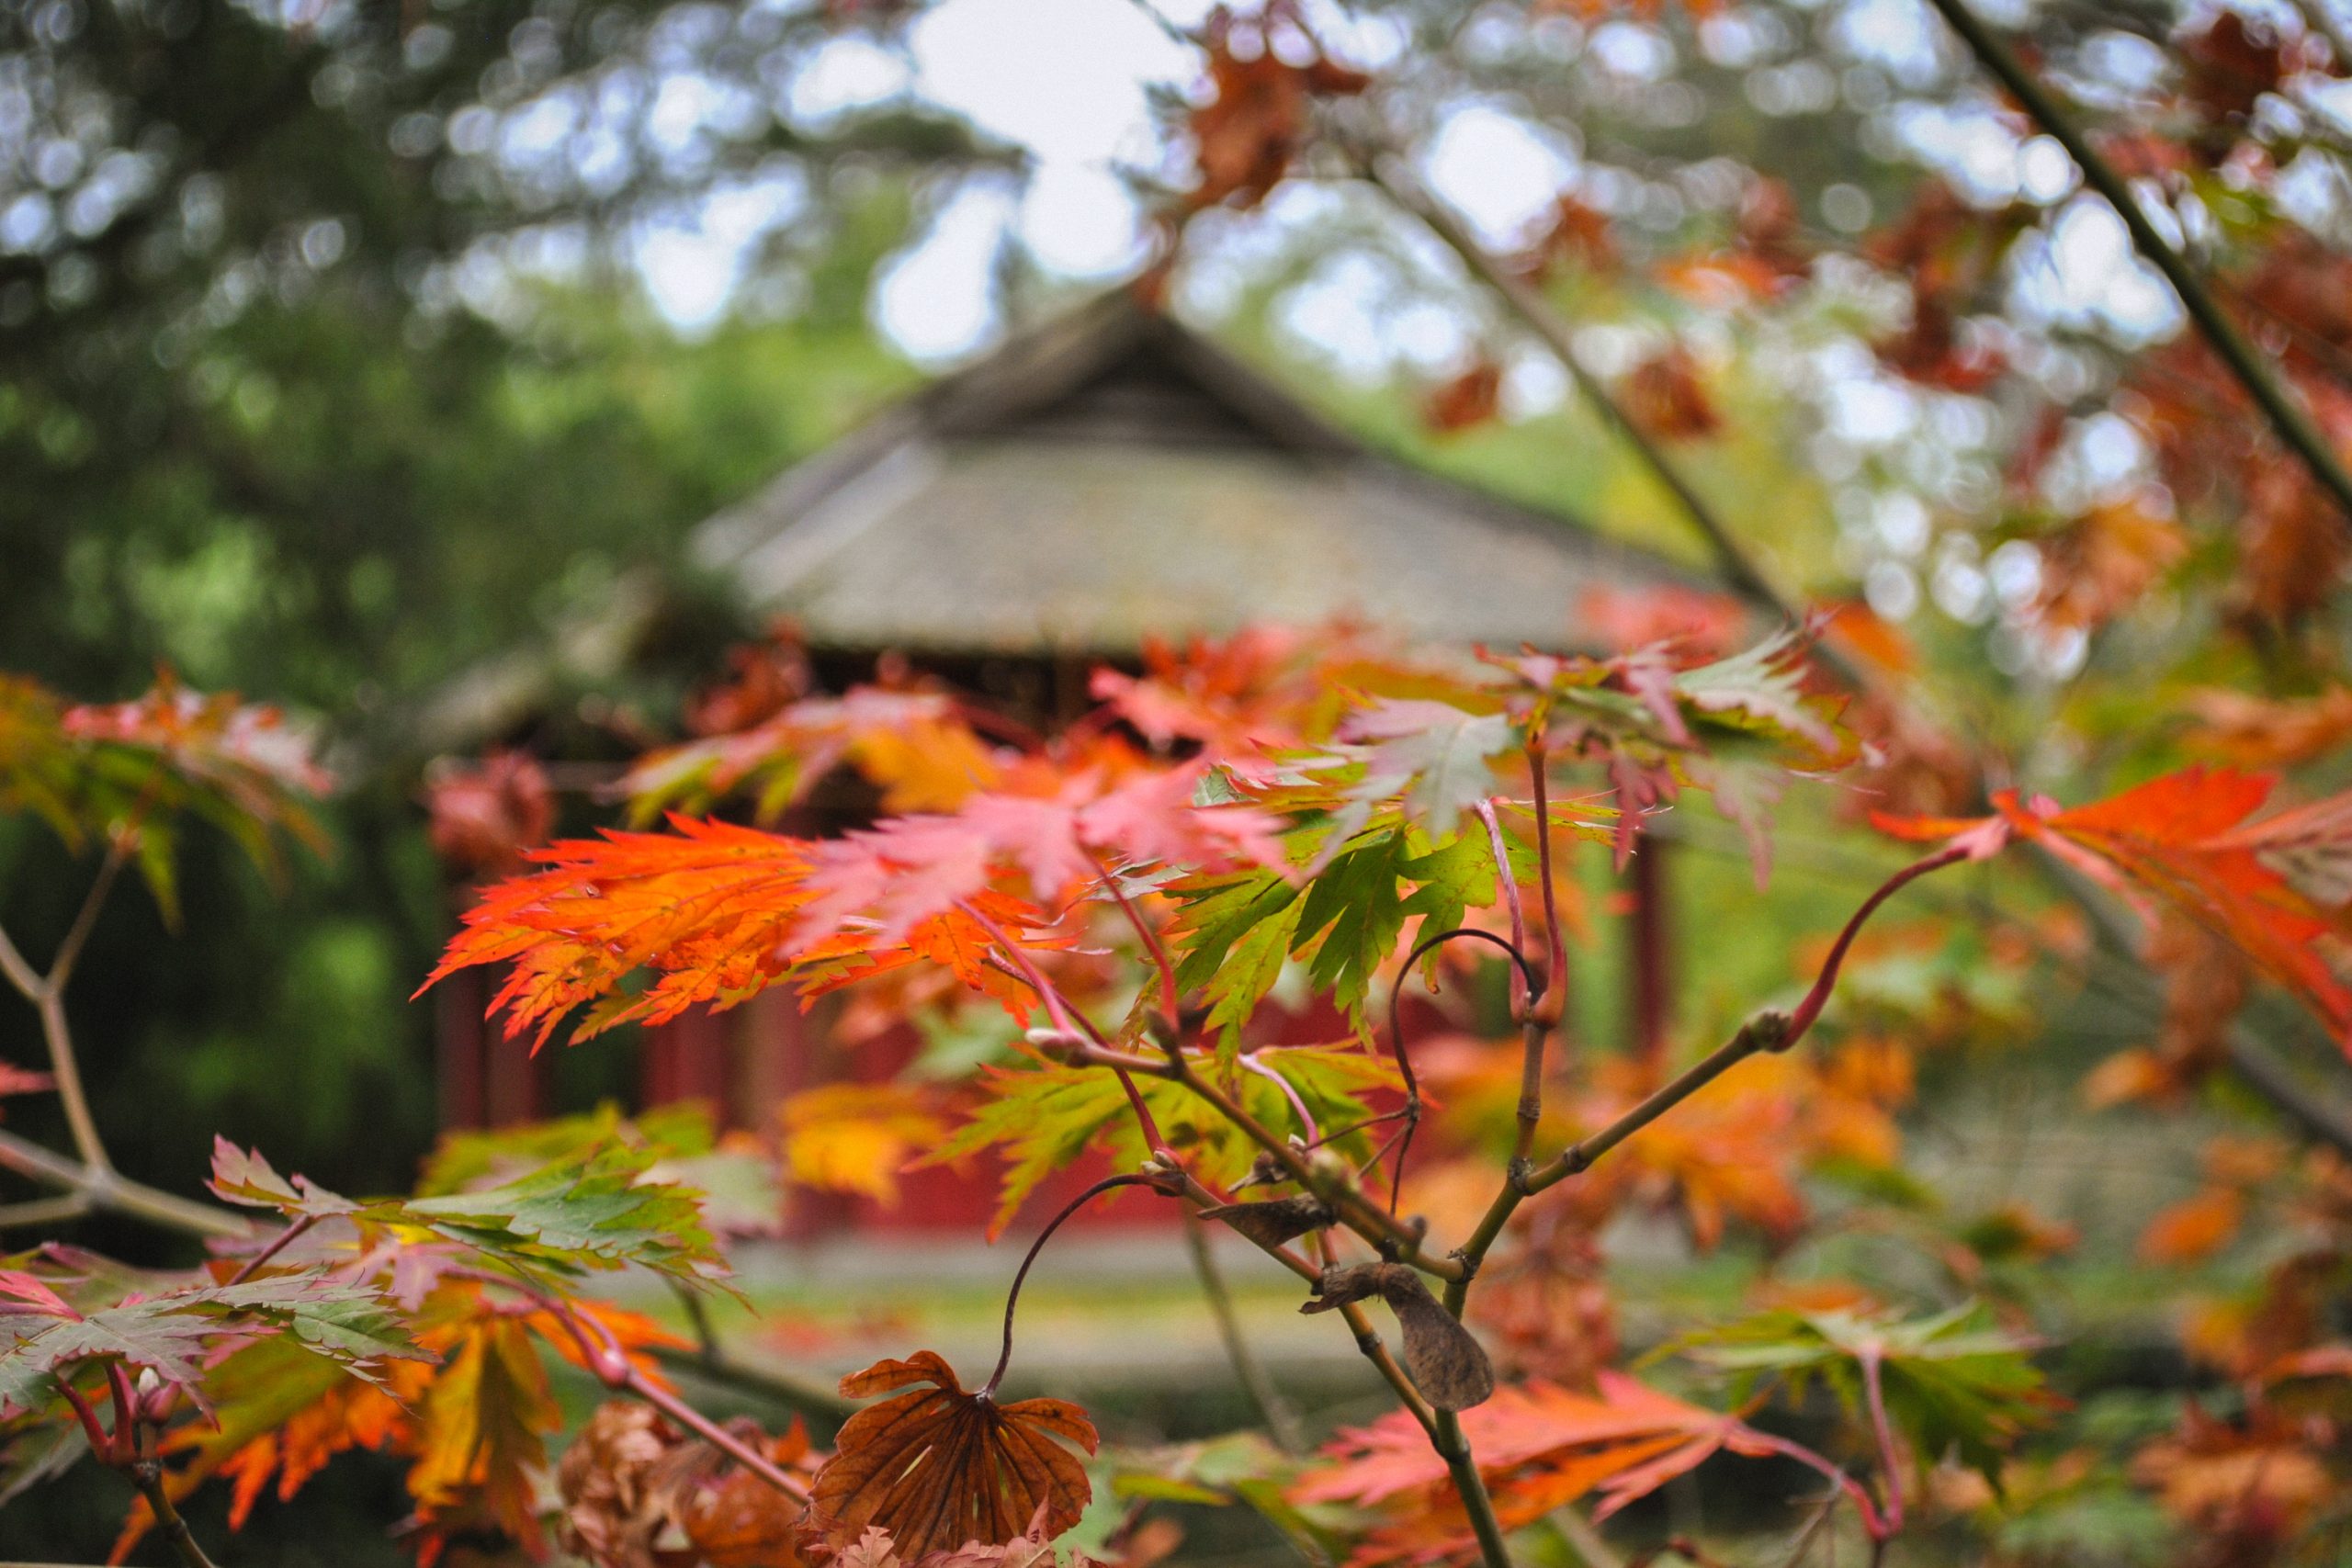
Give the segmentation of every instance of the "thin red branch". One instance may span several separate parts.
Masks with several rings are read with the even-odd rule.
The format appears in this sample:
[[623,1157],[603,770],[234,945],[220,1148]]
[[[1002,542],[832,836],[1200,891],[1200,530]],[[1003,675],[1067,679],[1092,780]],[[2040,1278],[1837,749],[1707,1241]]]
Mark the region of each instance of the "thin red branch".
[[1005,1303],[1001,1356],[979,1396],[991,1399],[1009,1367],[1012,1353],[1014,1316],[1020,1294],[1029,1271],[1050,1236],[1084,1204],[1105,1192],[1127,1186],[1159,1186],[1153,1178],[1136,1174],[1120,1174],[1102,1179],[1071,1200],[1045,1226],[1032,1243],[1016,1273]]

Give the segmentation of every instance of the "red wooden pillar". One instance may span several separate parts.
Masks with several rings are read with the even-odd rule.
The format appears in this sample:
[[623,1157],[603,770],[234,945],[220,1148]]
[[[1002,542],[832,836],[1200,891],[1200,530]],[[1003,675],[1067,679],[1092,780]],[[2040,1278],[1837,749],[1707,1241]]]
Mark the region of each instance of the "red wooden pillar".
[[1642,834],[1629,864],[1631,905],[1628,914],[1629,999],[1629,1048],[1655,1077],[1661,1076],[1671,1042],[1673,964],[1668,843],[1654,835]]
[[493,1032],[483,1015],[487,1001],[487,976],[481,969],[466,969],[451,974],[435,990],[435,1012],[439,1125],[443,1130],[477,1128],[484,1124],[486,1107],[484,1071]]
[[640,1100],[647,1108],[685,1100],[700,1100],[709,1104],[723,1124],[728,1121],[734,1016],[696,1010],[646,1033],[640,1067]]

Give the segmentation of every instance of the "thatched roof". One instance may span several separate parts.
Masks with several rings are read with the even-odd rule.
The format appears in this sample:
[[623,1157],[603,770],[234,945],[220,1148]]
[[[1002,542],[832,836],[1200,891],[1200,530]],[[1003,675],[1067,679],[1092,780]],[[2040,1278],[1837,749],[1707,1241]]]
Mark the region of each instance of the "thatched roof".
[[1221,348],[1121,289],[1011,341],[972,366],[940,379],[696,531],[696,563],[730,580],[754,609],[792,616],[813,646],[957,653],[1125,653],[1153,633],[1224,632],[1251,622],[1315,623],[1349,615],[1408,637],[1501,644],[1575,645],[1578,609],[1595,588],[1694,583],[1691,573],[1556,516],[1530,511],[1378,457]]

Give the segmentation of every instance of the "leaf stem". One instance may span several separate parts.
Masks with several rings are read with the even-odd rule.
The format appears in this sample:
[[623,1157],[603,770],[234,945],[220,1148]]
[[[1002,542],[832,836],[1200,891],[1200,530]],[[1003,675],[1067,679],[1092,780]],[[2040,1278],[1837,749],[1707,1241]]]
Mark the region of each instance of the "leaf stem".
[[[1511,874],[1507,848],[1492,800],[1480,800],[1474,808],[1487,830],[1490,850],[1496,864],[1498,884],[1510,920],[1510,945],[1515,957],[1527,952],[1524,913],[1517,880]],[[1532,979],[1522,975],[1520,1001],[1514,1015],[1521,1015],[1532,1007],[1535,998]]]
[[591,1371],[609,1387],[634,1395],[721,1450],[774,1490],[805,1506],[811,1499],[808,1487],[737,1436],[698,1411],[672,1390],[643,1374],[607,1327],[571,1303],[526,1286],[514,1287],[562,1323],[579,1347]]
[[2150,222],[2126,182],[2096,150],[2055,97],[1962,0],[1929,0],[1981,64],[2070,155],[2088,183],[2109,203],[2127,228],[2136,250],[2167,279],[2199,330],[2280,437],[2340,508],[2339,526],[2352,523],[2352,479],[2305,409],[2244,336],[2200,278]]
[[304,1213],[296,1218],[263,1247],[243,1264],[227,1282],[231,1286],[243,1283],[312,1225],[320,1216],[314,1213]]
[[1873,1348],[1859,1357],[1867,1406],[1879,1455],[1881,1484],[1884,1498],[1883,1528],[1888,1537],[1901,1531],[1905,1521],[1899,1456],[1884,1401],[1882,1355]]
[[1886,879],[1864,900],[1839,932],[1812,986],[1791,1014],[1766,1010],[1745,1022],[1730,1040],[1621,1115],[1607,1126],[1575,1144],[1526,1179],[1524,1190],[1531,1195],[1583,1170],[1626,1139],[1750,1055],[1785,1050],[1798,1043],[1816,1020],[1835,987],[1843,962],[1865,921],[1893,895],[1919,877],[1968,858],[1965,848],[1949,847],[1908,864]]
[[1030,1269],[1049,1237],[1084,1204],[1104,1192],[1128,1186],[1159,1186],[1152,1177],[1129,1173],[1110,1176],[1099,1180],[1071,1200],[1050,1220],[1033,1241],[1017,1271],[1009,1292],[1005,1307],[1001,1354],[992,1372],[980,1393],[981,1398],[992,1398],[1008,1369],[1012,1353],[1014,1315],[1021,1291]]
[[1172,1024],[1180,1018],[1179,993],[1173,964],[1159,936],[1142,918],[1140,912],[1121,886],[1115,874],[1106,868],[1102,874],[1104,885],[1109,888],[1120,909],[1138,936],[1159,976],[1163,1010]]
[[[1038,996],[1057,1030],[1072,1039],[1091,1038],[1100,1046],[1108,1044],[1089,1020],[1072,1010],[1044,975],[997,923],[967,901],[959,900],[957,906],[991,937]],[[1128,1100],[1148,1149],[1156,1155],[1173,1159],[1139,1089],[1125,1067],[1113,1067]]]

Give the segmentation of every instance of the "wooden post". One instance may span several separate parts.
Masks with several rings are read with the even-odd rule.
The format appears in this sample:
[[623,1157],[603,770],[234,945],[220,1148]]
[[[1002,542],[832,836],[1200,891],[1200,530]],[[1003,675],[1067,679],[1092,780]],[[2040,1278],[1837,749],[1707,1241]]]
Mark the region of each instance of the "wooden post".
[[1628,922],[1630,1049],[1654,1078],[1662,1073],[1670,1043],[1672,999],[1672,933],[1668,844],[1654,835],[1641,835],[1629,865],[1632,902]]
[[492,1044],[492,1031],[483,1014],[487,1000],[487,975],[482,969],[463,969],[447,976],[435,990],[435,1053],[439,1125],[443,1131],[482,1127],[485,1116],[485,1056]]

